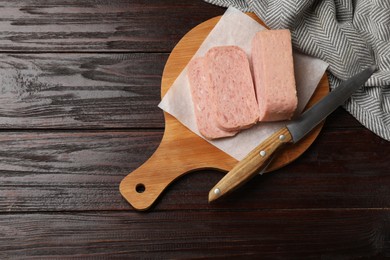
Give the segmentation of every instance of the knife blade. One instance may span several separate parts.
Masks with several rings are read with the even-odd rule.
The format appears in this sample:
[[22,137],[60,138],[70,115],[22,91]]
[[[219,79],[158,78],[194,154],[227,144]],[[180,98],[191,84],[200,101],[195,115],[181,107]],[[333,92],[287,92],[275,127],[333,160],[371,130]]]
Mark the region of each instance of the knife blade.
[[376,66],[373,65],[340,84],[337,88],[330,93],[309,109],[304,112],[301,116],[294,120],[286,126],[277,131],[254,149],[218,182],[209,192],[209,203],[225,196],[238,188],[255,176],[259,171],[263,171],[272,159],[274,154],[285,145],[289,143],[295,143],[300,140],[339,106],[343,104],[351,95],[367,81],[376,70]]

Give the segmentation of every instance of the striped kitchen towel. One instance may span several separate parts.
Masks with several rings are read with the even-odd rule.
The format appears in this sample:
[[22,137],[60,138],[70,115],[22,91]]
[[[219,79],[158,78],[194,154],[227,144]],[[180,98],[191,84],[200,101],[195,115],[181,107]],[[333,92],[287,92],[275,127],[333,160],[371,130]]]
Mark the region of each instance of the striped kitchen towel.
[[381,137],[390,141],[390,0],[303,0],[299,1],[293,0],[207,0],[204,1],[226,7],[232,6],[244,11],[254,12],[270,29],[286,28],[290,29],[292,34],[292,40],[294,48],[306,54],[320,58],[329,64],[328,73],[331,89],[337,88],[341,81],[350,77],[372,64],[376,64],[379,69],[367,82],[364,87],[359,89],[343,107],[366,127]]

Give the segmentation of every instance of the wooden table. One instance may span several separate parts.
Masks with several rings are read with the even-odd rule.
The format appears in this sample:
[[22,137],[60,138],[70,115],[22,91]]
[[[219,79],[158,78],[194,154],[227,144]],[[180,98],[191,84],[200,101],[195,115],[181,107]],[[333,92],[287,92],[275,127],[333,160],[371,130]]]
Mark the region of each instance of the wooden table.
[[108,257],[173,258],[224,257],[228,256],[281,258],[288,257],[339,259],[358,257],[390,256],[390,144],[364,128],[350,115],[340,108],[328,118],[318,139],[298,160],[271,174],[256,178],[243,189],[227,199],[211,205],[207,203],[207,192],[224,174],[211,170],[189,174],[175,182],[148,212],[136,212],[119,194],[119,183],[129,173],[141,165],[157,148],[164,130],[163,112],[158,108],[162,70],[170,52],[184,34],[199,23],[223,13],[225,9],[197,1],[139,1],[113,0],[109,1],[79,0],[0,1],[0,83],[0,258]]

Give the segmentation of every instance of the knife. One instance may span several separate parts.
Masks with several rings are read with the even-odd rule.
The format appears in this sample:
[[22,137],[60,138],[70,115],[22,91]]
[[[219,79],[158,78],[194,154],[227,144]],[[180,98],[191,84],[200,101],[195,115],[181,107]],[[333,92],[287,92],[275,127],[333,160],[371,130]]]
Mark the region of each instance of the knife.
[[296,119],[270,136],[263,142],[254,149],[216,184],[209,192],[209,202],[214,201],[230,193],[241,186],[252,178],[259,172],[264,172],[265,168],[269,165],[276,152],[285,145],[289,143],[296,143],[300,140],[340,105],[341,105],[359,88],[369,79],[376,69],[376,65],[373,65],[340,84],[337,88],[330,93]]

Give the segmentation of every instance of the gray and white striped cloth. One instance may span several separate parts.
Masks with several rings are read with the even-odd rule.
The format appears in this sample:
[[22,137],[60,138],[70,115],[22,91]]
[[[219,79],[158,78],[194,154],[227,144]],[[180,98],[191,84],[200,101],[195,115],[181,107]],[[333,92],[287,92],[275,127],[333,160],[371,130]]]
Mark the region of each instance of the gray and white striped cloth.
[[344,104],[344,108],[348,111],[367,128],[381,137],[390,141],[390,1],[386,0],[303,0],[299,1],[293,0],[204,0],[207,2],[225,7],[232,6],[244,11],[252,11],[272,29],[287,28],[291,30],[293,47],[302,52],[319,58],[329,63],[328,73],[331,89],[336,88],[341,81],[350,77],[372,64],[376,64],[380,68],[369,80],[366,85],[354,94],[349,101]]

